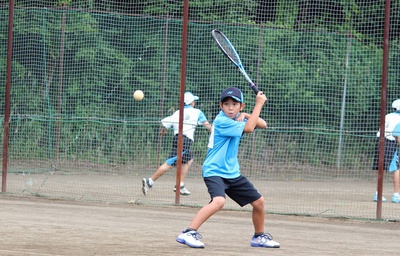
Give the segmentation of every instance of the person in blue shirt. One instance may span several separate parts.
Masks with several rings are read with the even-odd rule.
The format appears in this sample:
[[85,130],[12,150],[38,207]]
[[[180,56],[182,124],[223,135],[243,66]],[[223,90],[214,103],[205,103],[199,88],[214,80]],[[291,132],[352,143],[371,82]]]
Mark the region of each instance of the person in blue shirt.
[[[184,185],[184,179],[189,170],[190,167],[194,160],[192,151],[189,149],[194,141],[194,136],[196,125],[203,125],[206,129],[211,130],[211,126],[203,112],[199,109],[194,108],[195,104],[195,100],[199,100],[199,97],[194,95],[190,92],[185,92],[184,97],[184,101],[185,105],[183,111],[183,125],[182,129],[183,137],[183,148],[180,184],[180,194],[186,196],[191,194],[189,190]],[[143,178],[142,183],[142,192],[146,196],[150,188],[152,188],[156,180],[166,173],[169,169],[176,165],[178,148],[179,117],[179,116],[179,110],[161,120],[162,127],[160,131],[160,136],[164,135],[170,127],[174,130],[174,135],[171,153],[167,160],[148,178]]]
[[223,208],[227,195],[238,204],[242,207],[249,204],[253,207],[252,213],[252,217],[254,228],[254,233],[250,245],[254,247],[279,248],[280,246],[278,242],[274,241],[270,234],[264,232],[264,221],[265,213],[264,198],[247,178],[241,174],[240,167],[238,160],[238,149],[240,141],[244,133],[251,133],[257,128],[263,129],[267,127],[267,123],[263,119],[259,117],[263,106],[267,99],[263,92],[259,92],[256,97],[255,104],[251,114],[241,112],[245,106],[243,95],[240,89],[233,87],[225,89],[221,94],[219,105],[221,110],[214,120],[208,146],[208,152],[204,162],[202,175],[211,198],[211,202],[199,210],[187,229],[183,231],[176,239],[177,242],[181,243],[193,248],[204,248],[205,245],[199,240],[203,237],[197,231],[203,223],[214,214]]

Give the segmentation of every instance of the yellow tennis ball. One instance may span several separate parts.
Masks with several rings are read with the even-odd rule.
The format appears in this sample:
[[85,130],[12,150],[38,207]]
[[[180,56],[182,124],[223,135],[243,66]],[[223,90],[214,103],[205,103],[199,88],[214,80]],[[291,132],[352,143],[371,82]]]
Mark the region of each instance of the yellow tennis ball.
[[144,98],[144,94],[143,91],[139,90],[136,90],[133,95],[133,96],[136,101],[140,101]]

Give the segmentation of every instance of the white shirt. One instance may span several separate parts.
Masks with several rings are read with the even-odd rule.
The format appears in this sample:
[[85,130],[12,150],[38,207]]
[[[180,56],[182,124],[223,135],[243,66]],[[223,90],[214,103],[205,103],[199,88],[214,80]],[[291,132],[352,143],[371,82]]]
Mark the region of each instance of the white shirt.
[[[392,133],[397,124],[400,124],[400,113],[398,112],[392,112],[394,113],[390,113],[385,116],[385,138],[389,140],[394,141],[395,139]],[[380,137],[380,131],[377,132],[377,137]]]
[[[183,134],[184,135],[194,141],[194,134],[196,126],[199,125],[203,124],[207,120],[204,114],[201,110],[194,108],[190,105],[184,105],[183,128],[182,130]],[[179,130],[179,110],[178,110],[171,115],[161,120],[162,125],[166,128],[168,129],[172,127],[174,130],[174,135],[178,134]]]

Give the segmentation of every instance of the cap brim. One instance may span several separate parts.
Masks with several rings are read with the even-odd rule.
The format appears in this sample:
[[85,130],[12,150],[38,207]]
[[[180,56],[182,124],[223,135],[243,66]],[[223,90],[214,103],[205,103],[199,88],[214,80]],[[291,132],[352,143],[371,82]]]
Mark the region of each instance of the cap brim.
[[221,102],[225,99],[227,98],[231,98],[237,101],[238,102],[242,103],[242,100],[235,96],[231,95],[226,95],[226,96],[220,99],[220,103]]

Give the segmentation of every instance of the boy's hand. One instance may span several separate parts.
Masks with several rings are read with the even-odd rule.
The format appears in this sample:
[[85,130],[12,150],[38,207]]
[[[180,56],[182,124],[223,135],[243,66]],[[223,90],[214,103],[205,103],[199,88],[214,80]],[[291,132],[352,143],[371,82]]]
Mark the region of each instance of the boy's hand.
[[166,134],[167,133],[167,129],[165,127],[161,127],[159,131],[159,136],[162,136]]
[[235,119],[236,121],[243,122],[246,117],[247,114],[248,116],[248,114],[241,112],[243,113],[240,113],[238,117]]
[[256,105],[259,104],[264,105],[264,104],[267,100],[267,98],[262,91],[259,91],[257,95],[256,96]]

